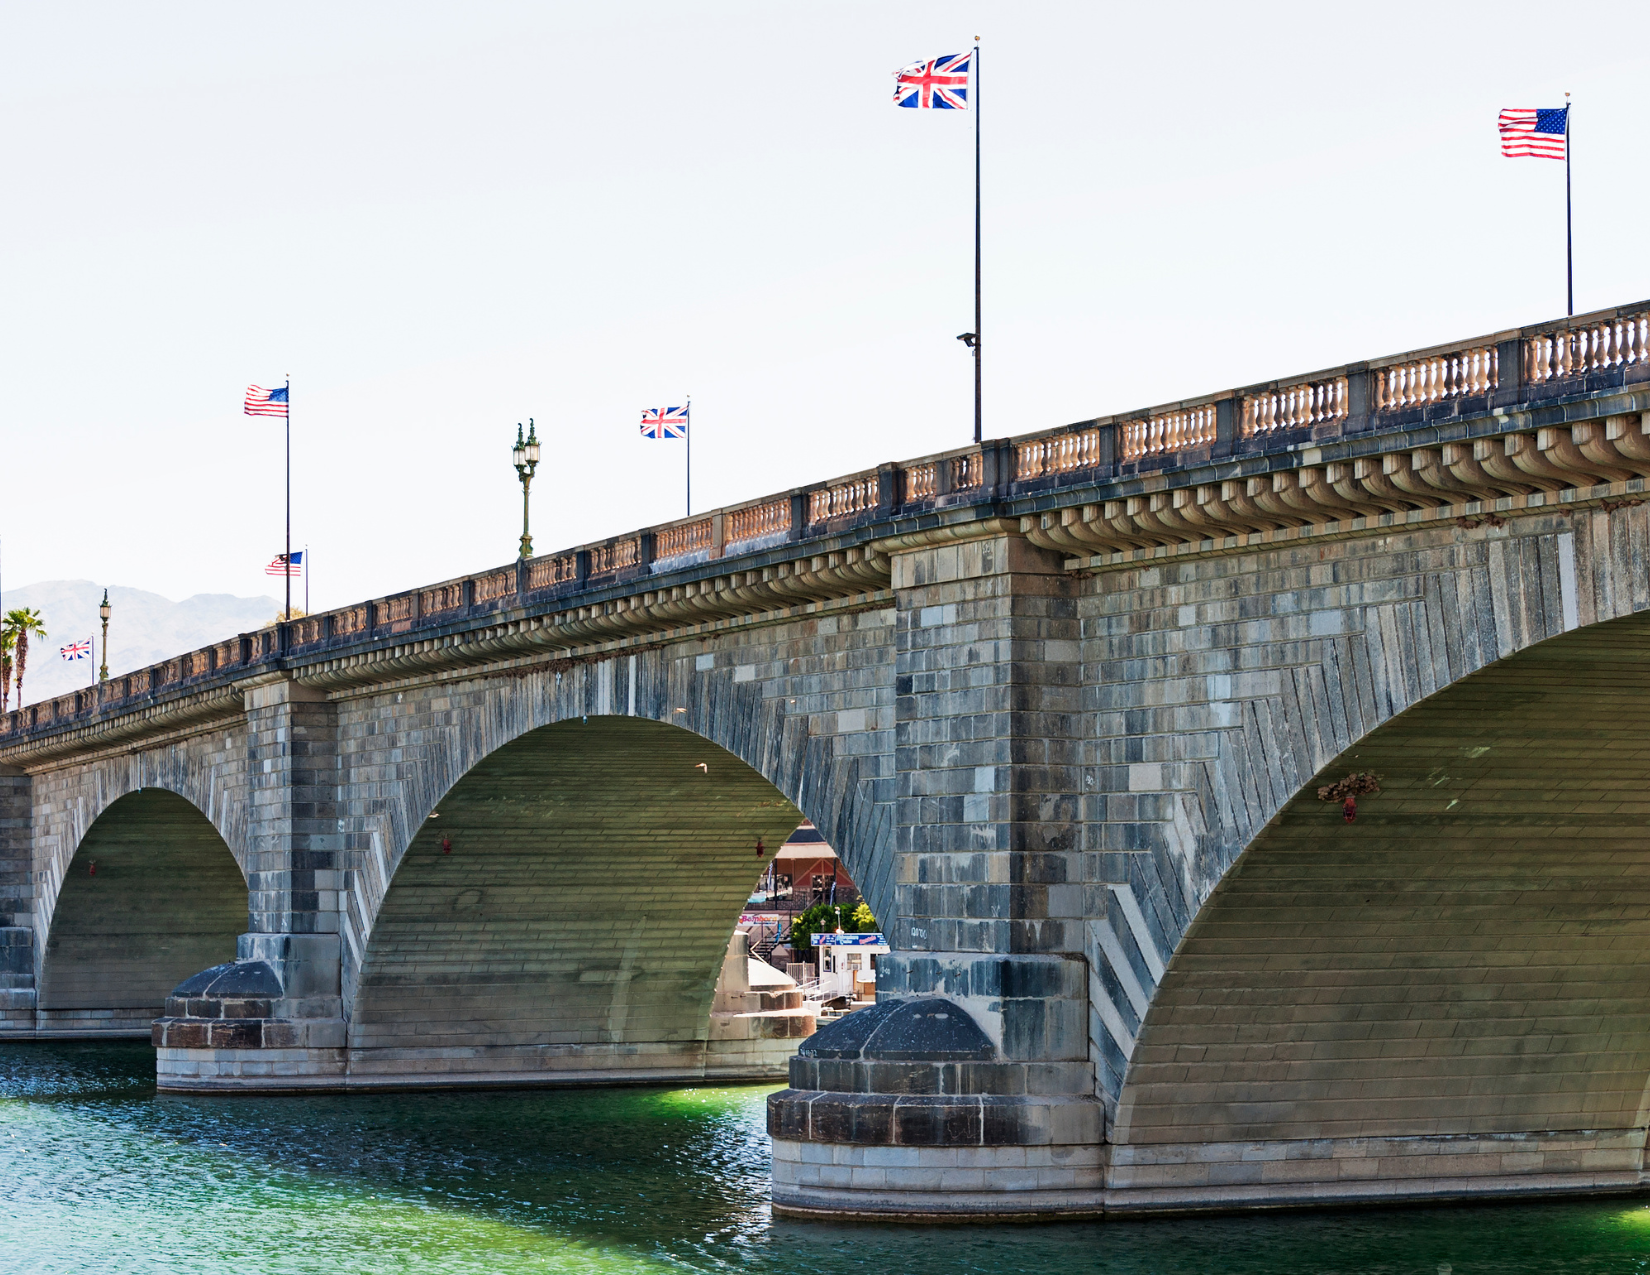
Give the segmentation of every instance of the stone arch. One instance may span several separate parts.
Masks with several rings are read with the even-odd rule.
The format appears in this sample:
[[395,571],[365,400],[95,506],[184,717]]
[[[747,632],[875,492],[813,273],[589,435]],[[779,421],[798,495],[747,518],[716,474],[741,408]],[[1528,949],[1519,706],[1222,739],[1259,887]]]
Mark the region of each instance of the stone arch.
[[163,1012],[166,996],[175,985],[201,968],[235,958],[237,936],[247,927],[248,897],[246,880],[233,852],[211,820],[188,799],[162,787],[137,787],[106,804],[77,841],[53,897],[41,959],[37,1023],[40,1031],[149,1033],[149,1022]]
[[[354,823],[358,856],[344,903],[343,991],[346,1004],[354,1000],[356,984],[386,893],[430,813],[462,779],[494,752],[545,726],[620,716],[689,732],[724,750],[764,778],[822,831],[879,918],[895,915],[892,798],[892,730],[865,733],[851,752],[838,736],[816,732],[813,715],[797,706],[803,687],[727,677],[727,666],[762,658],[737,647],[705,655],[670,646],[597,661],[582,661],[482,678],[440,688],[439,712],[403,701],[401,694],[372,696],[345,707],[340,714],[340,746],[372,781],[382,772],[364,766],[361,755],[395,741],[383,762],[396,766],[396,784],[367,783],[341,794],[342,802],[363,812]],[[807,639],[788,635],[771,650],[788,650]],[[868,668],[865,693],[875,693],[879,673]],[[705,661],[722,666],[709,676]]]
[[644,718],[594,715],[569,718],[524,732],[477,761],[448,789],[410,840],[377,909],[348,1007],[351,1075],[362,1080],[411,1076],[425,1067],[475,1078],[574,1071],[576,1076],[733,1075],[768,1069],[795,1044],[779,1042],[754,1062],[748,1042],[717,1042],[709,1029],[712,990],[737,916],[763,864],[803,817],[797,806],[758,771],[701,734]]
[[170,746],[104,759],[82,770],[67,769],[35,775],[32,780],[36,850],[34,859],[39,885],[34,898],[35,927],[40,934],[49,928],[58,892],[85,837],[98,819],[118,801],[141,790],[167,790],[189,803],[207,818],[245,873],[248,848],[245,790],[245,747],[234,731],[213,731]]
[[[1113,1188],[1171,1201],[1405,1193],[1404,1178],[1443,1192],[1465,1177],[1576,1174],[1573,1185],[1631,1186],[1642,1167],[1650,1045],[1650,750],[1631,709],[1650,688],[1650,616],[1639,614],[1577,628],[1526,647],[1423,697],[1350,744],[1291,794],[1220,878],[1173,948],[1162,951],[1138,902],[1108,927],[1096,1003],[1131,1049],[1114,1059]],[[1351,825],[1315,789],[1353,770],[1378,773],[1382,792],[1361,802]]]

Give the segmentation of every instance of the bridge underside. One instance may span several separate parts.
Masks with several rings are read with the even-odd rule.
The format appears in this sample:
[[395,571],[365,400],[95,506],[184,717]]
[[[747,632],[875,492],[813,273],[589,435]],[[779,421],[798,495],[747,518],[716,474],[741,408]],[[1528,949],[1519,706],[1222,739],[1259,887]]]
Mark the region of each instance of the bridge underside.
[[[1644,621],[1634,618],[1567,635],[1528,650],[1426,700],[1367,737],[1294,798],[1239,860],[1190,928],[1147,1013],[1114,1117],[1108,1199],[1111,1207],[1166,1208],[1548,1190],[1636,1189],[1642,1182],[1650,1051],[1650,744],[1637,707],[1650,687]],[[1314,789],[1354,771],[1379,774],[1381,794],[1359,800],[1354,824]]]
[[68,868],[56,902],[44,954],[35,1029],[38,1035],[150,1035],[150,1022],[161,1013],[169,991],[189,974],[234,956],[237,936],[246,927],[248,895],[245,880],[229,849],[209,820],[187,800],[162,789],[144,789],[116,800],[93,822]]

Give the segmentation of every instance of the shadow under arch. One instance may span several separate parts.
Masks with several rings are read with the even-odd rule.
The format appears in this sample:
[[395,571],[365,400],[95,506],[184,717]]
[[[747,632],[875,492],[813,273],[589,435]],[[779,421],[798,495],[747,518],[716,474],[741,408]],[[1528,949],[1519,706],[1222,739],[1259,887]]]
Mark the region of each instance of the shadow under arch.
[[38,1032],[150,1035],[150,1021],[161,1015],[171,988],[196,971],[235,958],[237,937],[248,926],[248,887],[234,854],[207,816],[187,799],[163,788],[143,788],[116,799],[97,816],[76,848],[54,902],[42,963],[37,1019]]
[[[1444,688],[1372,731],[1312,778],[1239,856],[1187,929],[1144,1013],[1111,1128],[1114,1189],[1155,1192],[1159,1203],[1272,1198],[1405,1198],[1450,1190],[1637,1187],[1642,1166],[1650,1060],[1650,731],[1640,709],[1650,688],[1650,617],[1639,615],[1574,631],[1530,647]],[[1381,793],[1359,800],[1354,823],[1315,790],[1354,771],[1379,774]]]
[[474,1083],[489,1077],[621,1079],[768,1074],[794,1050],[794,1042],[718,1039],[711,1020],[712,993],[738,916],[761,869],[804,816],[769,780],[719,745],[684,729],[641,718],[593,715],[539,727],[502,746],[471,767],[441,799],[400,859],[374,919],[347,1007],[351,1077]]

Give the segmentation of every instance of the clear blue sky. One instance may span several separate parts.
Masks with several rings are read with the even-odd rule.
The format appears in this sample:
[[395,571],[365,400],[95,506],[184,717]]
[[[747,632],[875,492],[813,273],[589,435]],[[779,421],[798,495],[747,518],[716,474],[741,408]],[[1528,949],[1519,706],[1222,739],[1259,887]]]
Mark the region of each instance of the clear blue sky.
[[546,551],[681,514],[681,445],[640,441],[638,410],[694,395],[696,504],[704,508],[968,441],[971,373],[955,334],[971,327],[971,116],[894,110],[891,70],[984,37],[987,433],[1011,434],[1561,315],[1563,166],[1498,157],[1496,111],[1575,100],[1578,309],[1650,297],[1644,85],[1650,82],[1650,6],[1594,2],[1570,17],[1540,3],[1334,5],[859,2],[608,3],[11,5],[1,11],[0,520],[7,583],[79,577],[167,593],[261,593],[282,532],[280,425],[239,414],[244,386],[294,377],[297,541],[313,551],[317,608],[509,561],[519,529],[519,489],[507,458],[517,421],[534,416],[547,445],[534,500],[537,547]]

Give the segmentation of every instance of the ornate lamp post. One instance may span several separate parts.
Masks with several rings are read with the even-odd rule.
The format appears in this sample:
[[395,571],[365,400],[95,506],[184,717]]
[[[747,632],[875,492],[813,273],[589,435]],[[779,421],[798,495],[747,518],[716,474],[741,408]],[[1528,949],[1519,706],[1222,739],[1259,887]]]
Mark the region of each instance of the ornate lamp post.
[[533,421],[530,417],[527,436],[523,439],[521,427],[518,422],[518,435],[512,454],[513,463],[523,488],[523,531],[520,542],[520,557],[526,559],[532,557],[532,544],[529,526],[529,494],[530,484],[540,456],[540,447]]
[[99,672],[99,682],[106,682],[108,677],[107,654],[107,643],[108,627],[111,610],[106,588],[99,610],[102,623],[102,635],[101,664]]

